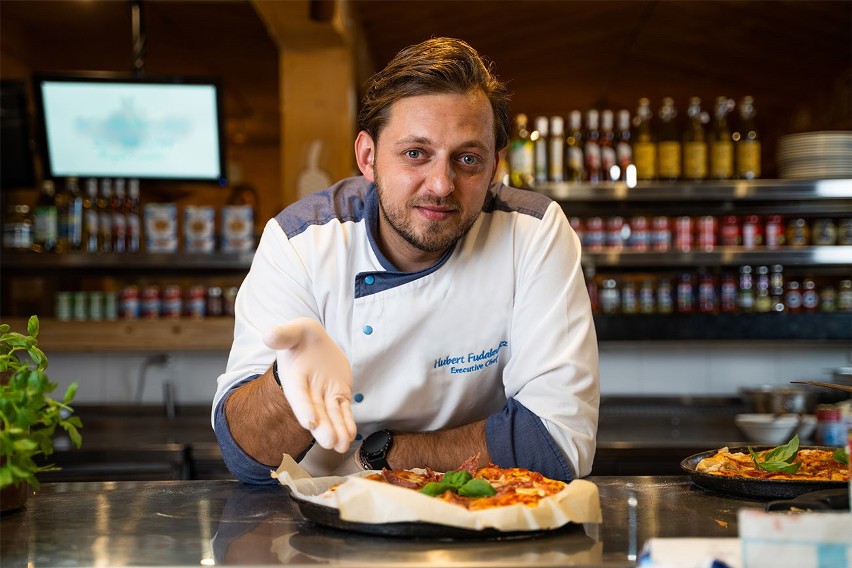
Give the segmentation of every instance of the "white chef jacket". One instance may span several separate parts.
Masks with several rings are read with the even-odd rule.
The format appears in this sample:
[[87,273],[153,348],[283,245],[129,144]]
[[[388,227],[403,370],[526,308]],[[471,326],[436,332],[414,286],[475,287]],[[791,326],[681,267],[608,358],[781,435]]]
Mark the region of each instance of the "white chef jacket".
[[374,186],[361,176],[341,181],[290,206],[266,224],[250,269],[237,295],[234,340],[225,372],[220,376],[213,404],[213,424],[229,468],[245,481],[264,482],[270,470],[243,452],[231,438],[223,412],[224,400],[234,387],[267,371],[276,354],[261,341],[263,331],[302,315],[318,320],[347,356],[353,371],[353,414],[359,435],[347,455],[313,446],[301,464],[312,475],[327,475],[359,446],[357,442],[376,430],[429,431],[457,426],[485,418],[488,449],[495,464],[505,467],[526,467],[563,479],[589,474],[594,454],[599,402],[598,351],[589,298],[580,264],[580,243],[559,205],[543,195],[494,183],[489,188],[482,213],[468,232],[433,267],[414,273],[399,272],[381,253],[375,241],[379,201]]

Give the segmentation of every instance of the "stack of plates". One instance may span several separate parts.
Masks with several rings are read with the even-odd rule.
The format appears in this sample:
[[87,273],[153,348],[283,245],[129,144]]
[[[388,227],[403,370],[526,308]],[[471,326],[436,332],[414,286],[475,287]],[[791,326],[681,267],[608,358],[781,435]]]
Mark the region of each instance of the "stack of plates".
[[782,136],[779,140],[777,157],[779,177],[790,179],[852,178],[852,131],[822,131],[800,133]]

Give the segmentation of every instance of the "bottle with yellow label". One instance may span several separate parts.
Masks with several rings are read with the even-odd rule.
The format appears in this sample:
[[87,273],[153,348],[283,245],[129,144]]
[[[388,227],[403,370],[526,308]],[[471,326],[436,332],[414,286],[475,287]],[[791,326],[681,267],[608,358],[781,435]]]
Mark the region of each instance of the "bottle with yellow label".
[[701,100],[697,97],[691,97],[687,113],[689,118],[688,125],[684,132],[683,139],[683,175],[684,179],[697,181],[707,179],[707,151],[706,136],[704,126],[704,115],[701,111]]
[[528,119],[526,114],[520,113],[515,116],[514,131],[509,146],[510,185],[520,188],[531,188],[534,183],[534,145],[528,126]]
[[639,99],[637,110],[633,120],[634,130],[632,137],[633,143],[633,159],[638,180],[648,181],[657,179],[657,142],[656,133],[652,121],[652,113],[649,99],[644,97]]
[[744,96],[739,103],[739,114],[740,118],[737,130],[733,135],[733,140],[735,145],[736,177],[743,179],[755,179],[761,177],[761,145],[755,121],[755,110],[753,96]]
[[714,179],[729,179],[733,178],[734,156],[733,140],[727,117],[730,110],[732,101],[721,95],[716,100],[709,150],[709,178]]
[[681,169],[682,159],[680,138],[678,125],[676,120],[677,114],[673,98],[667,96],[662,100],[662,105],[658,114],[660,120],[658,130],[658,176],[660,180],[675,181],[681,177]]

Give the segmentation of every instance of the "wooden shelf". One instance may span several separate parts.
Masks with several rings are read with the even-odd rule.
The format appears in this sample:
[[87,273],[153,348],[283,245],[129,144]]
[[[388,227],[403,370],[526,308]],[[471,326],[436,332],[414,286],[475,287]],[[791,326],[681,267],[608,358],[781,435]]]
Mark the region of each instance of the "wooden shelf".
[[[234,320],[228,316],[200,320],[180,319],[97,321],[63,321],[46,318],[39,318],[39,347],[47,352],[109,352],[132,351],[217,351],[230,349],[233,339]],[[25,333],[27,318],[11,318],[2,322],[10,325],[13,331]]]

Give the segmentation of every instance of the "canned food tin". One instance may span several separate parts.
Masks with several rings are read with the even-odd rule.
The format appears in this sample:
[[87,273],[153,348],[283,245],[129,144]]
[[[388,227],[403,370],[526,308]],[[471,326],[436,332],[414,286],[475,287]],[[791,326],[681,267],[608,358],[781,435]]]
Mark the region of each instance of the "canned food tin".
[[818,219],[814,221],[812,231],[812,241],[814,245],[823,246],[828,246],[835,245],[837,241],[837,231],[835,223],[830,219]]
[[678,216],[675,221],[675,227],[674,244],[676,249],[682,251],[688,251],[692,249],[693,222],[691,217],[687,216]]
[[164,318],[173,319],[180,318],[182,314],[182,307],[181,288],[177,285],[168,285],[164,287],[162,295],[162,303],[161,312]]
[[86,321],[88,318],[88,292],[73,292],[73,319],[77,321]]
[[739,222],[735,215],[727,215],[722,218],[719,230],[720,242],[722,246],[739,246],[741,242]]
[[845,424],[840,408],[834,405],[822,404],[817,406],[815,412],[817,419],[817,437],[819,442],[825,446],[840,447],[844,445],[847,436]]
[[591,217],[586,222],[586,242],[587,246],[590,251],[600,251],[603,247],[605,240],[604,223],[602,217]]
[[118,319],[118,293],[114,291],[108,291],[104,293],[104,318],[109,321],[114,321]]
[[89,294],[89,318],[93,321],[100,321],[104,319],[104,293],[100,291],[94,291]]
[[654,251],[666,251],[670,249],[672,237],[668,217],[664,216],[658,216],[653,218],[652,223],[651,242],[651,246]]
[[72,317],[72,299],[71,292],[64,291],[56,292],[55,301],[55,316],[57,320],[64,321],[70,321]]
[[762,228],[759,216],[755,215],[748,215],[743,219],[742,228],[742,246],[747,249],[753,249],[763,245],[763,235]]
[[140,303],[139,290],[137,286],[128,286],[122,289],[120,297],[119,315],[121,319],[134,320],[139,318],[140,310]]
[[765,228],[765,244],[767,248],[774,249],[783,245],[785,241],[784,219],[779,215],[771,215],[767,217]]
[[142,293],[141,312],[143,319],[158,319],[160,315],[161,307],[160,288],[154,284],[143,288]]
[[624,219],[619,216],[606,218],[606,246],[615,249],[622,249],[625,243],[625,228]]
[[716,217],[710,215],[700,216],[697,222],[697,235],[698,247],[703,250],[712,250],[716,245],[717,225],[718,225]]
[[204,286],[200,285],[195,285],[190,287],[187,293],[187,300],[186,304],[187,316],[193,319],[204,319],[206,315],[206,290]]
[[628,239],[628,245],[631,249],[642,252],[647,251],[650,245],[650,239],[648,219],[644,216],[634,216],[629,221],[630,233]]

